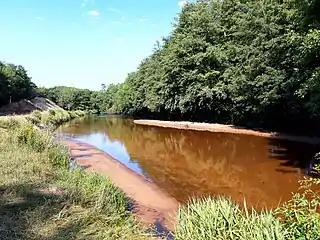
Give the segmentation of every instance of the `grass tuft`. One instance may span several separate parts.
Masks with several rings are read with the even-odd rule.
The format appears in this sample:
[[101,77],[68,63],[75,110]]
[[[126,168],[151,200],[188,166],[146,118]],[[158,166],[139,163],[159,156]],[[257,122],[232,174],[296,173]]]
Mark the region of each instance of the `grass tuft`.
[[228,198],[217,197],[215,198],[193,199],[187,206],[183,207],[179,210],[179,222],[175,234],[176,240],[220,239],[227,239],[231,240],[235,239],[240,240],[278,240],[286,239],[287,232],[286,231],[279,220],[270,212],[257,213],[257,212],[253,210],[249,213],[246,208],[244,212]]

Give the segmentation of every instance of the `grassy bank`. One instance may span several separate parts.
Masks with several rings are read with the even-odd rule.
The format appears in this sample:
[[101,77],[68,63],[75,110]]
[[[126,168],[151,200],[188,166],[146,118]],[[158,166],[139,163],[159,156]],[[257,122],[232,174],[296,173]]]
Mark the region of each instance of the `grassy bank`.
[[[68,170],[68,154],[54,139],[51,134],[40,130],[27,121],[7,118],[0,120],[0,199],[0,239],[135,239],[145,239],[144,235],[136,225],[131,214],[128,210],[128,202],[123,192],[118,189],[108,180],[101,176],[85,173],[79,170],[72,172]],[[52,119],[49,124],[56,124]],[[62,118],[60,114],[58,119]]]
[[314,178],[305,178],[301,183],[301,188],[299,192],[294,194],[291,200],[279,208],[274,210],[258,213],[252,209],[247,209],[244,204],[244,209],[240,209],[240,207],[228,199],[219,197],[193,200],[186,206],[179,209],[179,223],[177,226],[175,234],[177,240],[189,240],[212,239],[231,240],[235,239],[240,240],[310,240],[320,240],[320,216],[319,212],[320,202],[320,194],[319,190],[314,190],[320,183],[320,179]]
[[[52,134],[46,130],[42,130],[34,125],[41,126],[55,125],[83,115],[80,113],[64,112],[36,112],[26,117],[14,118],[0,118],[0,239],[146,239],[150,239],[151,235],[147,235],[137,225],[128,207],[128,200],[123,192],[117,188],[105,177],[93,174],[88,174],[78,170],[69,172],[67,151],[54,139]],[[242,209],[227,199],[222,197],[193,200],[187,205],[180,208],[176,230],[173,234],[176,240],[216,239],[260,240],[304,239],[313,240],[320,239],[320,216],[318,212],[320,204],[320,192],[311,190],[313,185],[320,185],[320,179],[310,178],[303,181],[301,191],[293,196],[292,200],[282,207],[273,211],[258,213],[249,209]]]
[[26,117],[27,120],[36,125],[44,125],[48,126],[50,125],[54,126],[59,125],[65,122],[67,122],[75,118],[83,117],[86,113],[83,111],[68,111],[60,109],[61,110],[51,110],[43,112],[37,111],[32,112],[32,113],[27,116]]

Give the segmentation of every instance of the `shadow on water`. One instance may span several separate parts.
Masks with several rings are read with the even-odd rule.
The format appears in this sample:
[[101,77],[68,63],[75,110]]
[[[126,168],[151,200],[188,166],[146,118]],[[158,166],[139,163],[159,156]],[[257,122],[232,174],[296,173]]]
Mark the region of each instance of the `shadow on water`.
[[306,144],[246,135],[241,135],[226,133],[215,133],[135,125],[131,120],[118,118],[88,118],[81,121],[76,121],[62,127],[60,131],[66,134],[74,135],[75,138],[91,144],[103,150],[117,159],[133,170],[142,175],[157,185],[179,201],[185,203],[191,196],[226,195],[231,197],[236,201],[242,204],[244,197],[248,205],[259,209],[265,207],[272,208],[291,197],[291,192],[295,192],[299,188],[298,180],[303,177],[312,157],[319,150],[318,146],[313,146]]
[[[316,153],[320,151],[320,147],[317,145],[313,145],[305,143],[299,143],[292,141],[279,140],[273,139],[269,139],[269,146],[270,158],[280,160],[280,168],[275,170],[285,173],[289,173],[297,171],[303,175],[307,175],[314,166],[313,159]],[[291,167],[296,168],[291,170],[282,169],[281,167]]]

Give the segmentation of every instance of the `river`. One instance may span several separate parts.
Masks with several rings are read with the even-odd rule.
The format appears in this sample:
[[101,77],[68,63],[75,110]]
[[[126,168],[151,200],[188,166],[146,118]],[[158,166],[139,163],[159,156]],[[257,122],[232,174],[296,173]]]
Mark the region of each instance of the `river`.
[[247,206],[256,208],[257,210],[274,208],[291,197],[291,193],[296,191],[299,187],[298,180],[304,176],[310,160],[318,149],[316,146],[305,144],[253,136],[224,133],[217,133],[144,126],[134,124],[132,120],[115,117],[100,116],[74,120],[60,127],[59,132],[95,146],[113,157],[158,186],[182,203],[187,202],[192,197],[224,195],[230,197],[236,202],[242,204],[245,198]]

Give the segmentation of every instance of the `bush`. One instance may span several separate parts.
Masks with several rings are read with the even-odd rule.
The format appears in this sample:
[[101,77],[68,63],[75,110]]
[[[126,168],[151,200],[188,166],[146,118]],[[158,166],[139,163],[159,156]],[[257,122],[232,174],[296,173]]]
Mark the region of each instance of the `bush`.
[[22,124],[22,125],[16,128],[15,131],[16,136],[19,144],[24,144],[28,146],[34,150],[38,152],[40,152],[46,149],[47,148],[49,143],[50,143],[51,137],[47,134],[42,133],[33,126],[34,125],[28,124]]
[[60,124],[71,120],[72,119],[84,116],[86,112],[82,111],[66,111],[62,109],[57,109],[59,110],[51,110],[43,112],[38,111],[34,111],[34,112],[25,118],[31,123],[37,125],[43,124],[49,126],[56,126]]
[[47,151],[48,157],[52,165],[55,167],[63,169],[67,169],[69,165],[69,157],[67,151],[64,151],[61,147],[60,145],[51,143],[53,144],[52,145]]
[[[290,201],[289,201],[282,207],[277,210],[277,212],[282,220],[284,225],[288,230],[290,234],[290,239],[297,239],[316,240],[320,240],[320,216],[319,212],[320,202],[320,190],[319,192],[320,179],[310,177],[312,178],[306,178],[300,182],[301,185],[300,192],[295,193]],[[316,168],[319,170],[319,167]]]

